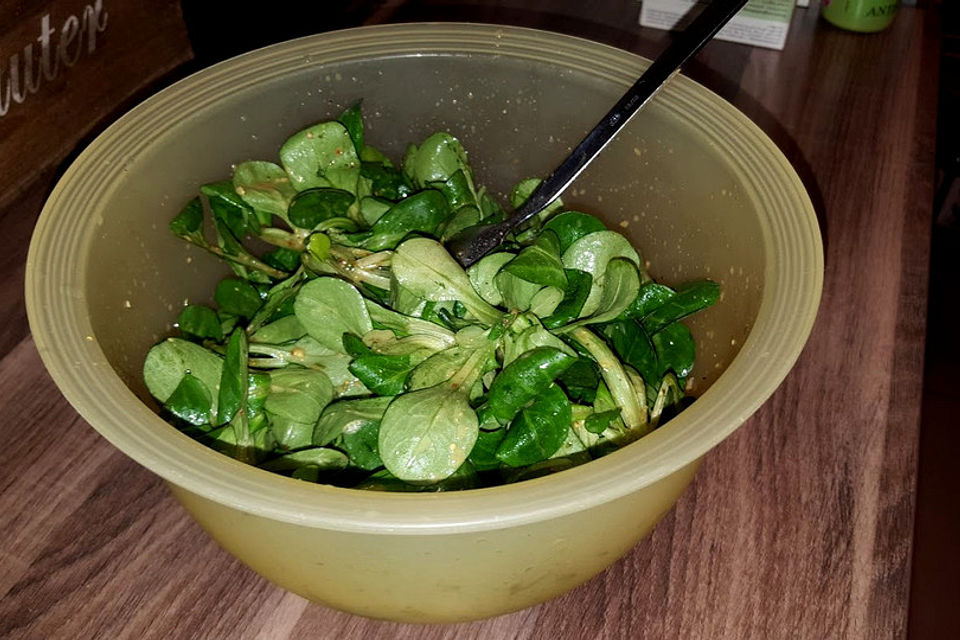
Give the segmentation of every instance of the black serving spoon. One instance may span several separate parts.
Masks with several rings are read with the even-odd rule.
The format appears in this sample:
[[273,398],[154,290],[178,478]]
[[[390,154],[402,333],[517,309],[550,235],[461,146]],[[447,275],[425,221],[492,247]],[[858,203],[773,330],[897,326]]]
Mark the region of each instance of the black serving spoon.
[[448,250],[462,266],[468,267],[501,244],[512,230],[538,213],[561,194],[626,124],[649,100],[664,83],[692,56],[697,52],[743,7],[747,0],[713,0],[666,48],[554,172],[544,180],[519,209],[502,222],[468,228],[455,235],[445,244]]

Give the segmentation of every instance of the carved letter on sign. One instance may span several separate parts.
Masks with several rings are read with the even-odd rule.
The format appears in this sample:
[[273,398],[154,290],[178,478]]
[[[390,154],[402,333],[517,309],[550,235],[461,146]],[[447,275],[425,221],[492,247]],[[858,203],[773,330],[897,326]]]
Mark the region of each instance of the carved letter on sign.
[[0,214],[32,183],[52,174],[54,168],[93,130],[130,105],[130,98],[193,56],[177,0],[22,0],[0,4],[0,87],[0,190]]

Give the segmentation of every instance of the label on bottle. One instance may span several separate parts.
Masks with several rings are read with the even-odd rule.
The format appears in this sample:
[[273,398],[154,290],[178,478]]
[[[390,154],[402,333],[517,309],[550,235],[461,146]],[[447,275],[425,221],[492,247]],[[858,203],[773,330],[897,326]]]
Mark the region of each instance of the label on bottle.
[[891,24],[900,4],[899,0],[822,0],[821,16],[828,21],[838,27],[859,32],[876,32],[884,29]]

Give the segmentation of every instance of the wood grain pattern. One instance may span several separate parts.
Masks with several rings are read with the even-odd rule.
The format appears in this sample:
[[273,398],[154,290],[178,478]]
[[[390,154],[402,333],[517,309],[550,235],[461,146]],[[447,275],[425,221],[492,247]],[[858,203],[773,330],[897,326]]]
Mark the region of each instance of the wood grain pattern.
[[[370,621],[310,604],[265,582],[215,546],[171,499],[160,481],[117,452],[82,422],[56,391],[25,332],[19,287],[23,269],[9,257],[0,276],[9,348],[0,353],[0,397],[5,407],[0,437],[0,638],[393,638],[402,639],[543,638],[880,639],[906,636],[932,193],[937,36],[935,19],[922,10],[903,10],[889,31],[873,36],[847,34],[819,22],[814,10],[797,10],[784,53],[719,42],[711,44],[689,73],[737,105],[777,142],[798,169],[818,209],[827,248],[823,304],[808,346],[781,388],[747,424],[708,455],[694,484],[648,539],[599,577],[554,601],[510,615],[465,625],[417,626]],[[455,18],[522,24],[577,33],[651,56],[667,35],[635,27],[636,4],[603,2],[587,10],[580,3],[387,2],[370,4],[371,22]],[[15,255],[30,229],[25,223],[0,237],[4,255]]]

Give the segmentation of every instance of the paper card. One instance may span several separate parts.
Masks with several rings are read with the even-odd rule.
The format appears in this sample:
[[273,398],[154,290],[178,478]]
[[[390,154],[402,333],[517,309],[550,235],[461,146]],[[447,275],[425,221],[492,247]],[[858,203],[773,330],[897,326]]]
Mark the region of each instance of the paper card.
[[[783,49],[793,11],[795,0],[749,0],[745,7],[715,36],[717,39],[776,49]],[[682,29],[696,15],[701,11],[706,2],[695,0],[644,0],[641,7],[640,24],[644,26],[665,29]]]

